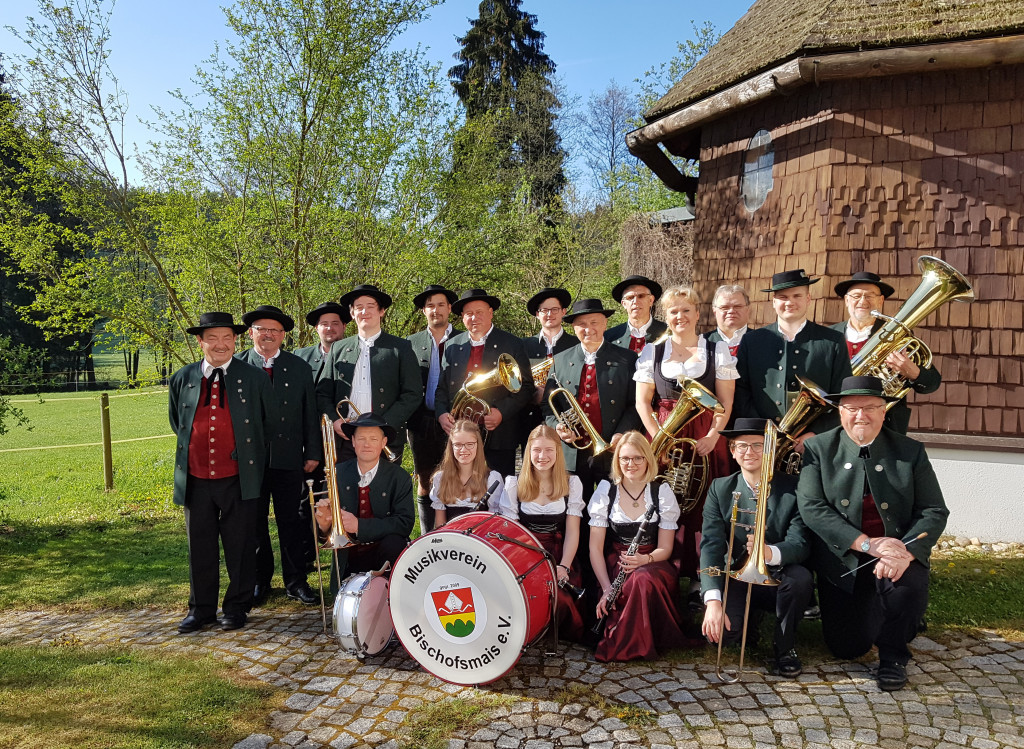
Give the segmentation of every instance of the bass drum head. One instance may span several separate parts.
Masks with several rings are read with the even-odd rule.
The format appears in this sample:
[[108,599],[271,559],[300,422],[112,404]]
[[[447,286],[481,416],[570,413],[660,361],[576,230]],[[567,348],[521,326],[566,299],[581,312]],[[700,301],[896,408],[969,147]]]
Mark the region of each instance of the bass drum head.
[[429,672],[448,682],[465,685],[485,684],[500,678],[514,667],[525,645],[529,624],[527,606],[523,591],[511,566],[493,546],[478,537],[440,530],[416,539],[397,560],[391,579],[391,613],[396,634],[408,652]]
[[378,654],[386,647],[393,634],[392,623],[387,611],[388,601],[388,582],[386,576],[375,576],[368,572],[351,575],[345,580],[336,597],[333,610],[333,624],[336,637],[345,652],[359,657]]

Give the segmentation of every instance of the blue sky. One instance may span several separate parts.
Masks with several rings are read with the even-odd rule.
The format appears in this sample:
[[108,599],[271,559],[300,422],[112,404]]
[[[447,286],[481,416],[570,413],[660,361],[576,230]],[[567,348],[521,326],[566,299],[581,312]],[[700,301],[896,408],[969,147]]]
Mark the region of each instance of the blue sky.
[[[691,22],[711,21],[720,32],[727,31],[754,0],[721,0],[702,4],[665,0],[650,0],[644,4],[606,0],[523,0],[524,10],[538,16],[538,28],[546,34],[545,50],[557,65],[557,74],[570,94],[586,100],[591,93],[603,91],[611,80],[629,87],[650,68],[669,59],[676,52],[676,43],[691,36]],[[131,103],[129,139],[144,143],[148,134],[136,118],[152,118],[150,106],[174,107],[166,92],[177,87],[189,92],[193,70],[213,52],[215,42],[227,36],[220,4],[211,0],[120,0],[113,13],[110,63]],[[449,0],[431,11],[430,19],[409,29],[403,36],[406,46],[424,45],[430,57],[449,67],[457,47],[456,37],[463,35],[478,12],[479,0]],[[37,12],[35,0],[4,0],[0,25],[24,28],[24,18]],[[0,52],[23,51],[5,27],[0,30]]]

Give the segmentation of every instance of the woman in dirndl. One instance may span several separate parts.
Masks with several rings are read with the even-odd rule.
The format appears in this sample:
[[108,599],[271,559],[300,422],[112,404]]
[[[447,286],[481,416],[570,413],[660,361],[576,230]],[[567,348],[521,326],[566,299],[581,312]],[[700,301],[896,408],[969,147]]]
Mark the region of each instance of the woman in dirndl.
[[523,466],[519,476],[507,476],[500,511],[504,516],[517,521],[533,533],[555,562],[558,585],[556,608],[559,637],[579,642],[583,634],[583,619],[577,604],[577,594],[582,593],[580,571],[573,565],[579,545],[581,519],[584,508],[582,483],[579,478],[568,473],[560,440],[555,430],[546,425],[539,425],[531,431],[525,448]]
[[481,511],[497,512],[503,492],[501,475],[497,472],[489,470],[486,462],[480,427],[470,420],[458,420],[452,427],[440,466],[432,476],[430,492],[431,505],[435,512],[435,529],[461,515],[475,510],[491,485],[498,485],[485,507],[480,507]]
[[[657,470],[649,441],[638,432],[629,431],[616,443],[612,464],[613,484],[603,481],[599,483],[589,503],[590,527],[590,560],[603,593],[596,610],[598,618],[606,616],[595,654],[597,661],[623,661],[654,658],[669,648],[693,646],[699,641],[684,635],[677,605],[678,587],[676,570],[669,560],[673,546],[679,509],[670,487],[656,480]],[[641,529],[644,516],[651,507],[654,513],[640,535],[640,543],[634,554],[626,553]],[[624,572],[624,581],[616,598],[613,584],[620,572]],[[609,553],[605,553],[605,539],[611,542]]]
[[[645,347],[639,358],[634,376],[636,383],[636,407],[651,440],[676,406],[680,393],[679,379],[685,377],[695,380],[717,398],[723,409],[719,414],[706,410],[693,419],[675,436],[694,440],[697,454],[708,458],[708,467],[703,490],[691,497],[677,497],[682,509],[673,558],[681,575],[692,579],[691,587],[699,599],[699,538],[704,500],[711,480],[731,474],[735,470],[732,466],[726,440],[719,437],[720,430],[725,429],[729,421],[737,377],[736,361],[726,342],[710,343],[696,332],[700,301],[692,286],[675,286],[665,291],[659,301],[659,307],[671,333],[665,340]],[[665,456],[656,456],[661,462]]]

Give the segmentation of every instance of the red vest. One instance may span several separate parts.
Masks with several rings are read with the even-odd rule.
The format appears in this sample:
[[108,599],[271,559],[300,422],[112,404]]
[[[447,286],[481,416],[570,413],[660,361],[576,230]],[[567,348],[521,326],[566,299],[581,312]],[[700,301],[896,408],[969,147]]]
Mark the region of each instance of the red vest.
[[467,374],[472,374],[482,366],[482,361],[484,345],[480,345],[478,346],[471,346],[471,351],[468,361]]
[[585,365],[582,372],[578,388],[577,400],[593,426],[599,434],[603,431],[599,393],[595,365]]
[[635,337],[631,336],[630,341],[629,350],[640,355],[646,344],[646,337]]
[[867,339],[857,342],[851,342],[848,338],[846,342],[847,344],[848,352],[851,359],[861,350],[867,341]]
[[861,530],[871,538],[877,537],[881,537],[885,535],[884,524],[880,515],[872,494],[868,492],[864,495],[863,500]]
[[237,459],[232,456],[236,448],[232,422],[229,411],[225,380],[220,380],[214,384],[209,405],[204,405],[205,395],[210,386],[209,379],[204,377],[200,388],[201,392],[190,435],[188,467],[190,476],[206,479],[218,479],[239,475]]
[[372,518],[373,516],[370,501],[370,493],[369,484],[368,486],[358,488],[359,503],[358,512],[358,518],[361,519]]

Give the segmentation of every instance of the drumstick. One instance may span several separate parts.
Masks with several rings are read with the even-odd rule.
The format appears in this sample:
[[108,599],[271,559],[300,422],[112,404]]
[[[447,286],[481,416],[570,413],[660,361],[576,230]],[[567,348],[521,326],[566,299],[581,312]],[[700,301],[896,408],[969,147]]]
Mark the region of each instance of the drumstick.
[[[849,571],[845,572],[839,577],[844,577],[851,574],[868,565],[879,560],[879,557],[873,557],[873,558]],[[909,546],[910,544],[927,536],[927,532],[923,532],[910,540],[904,541],[904,546]]]

